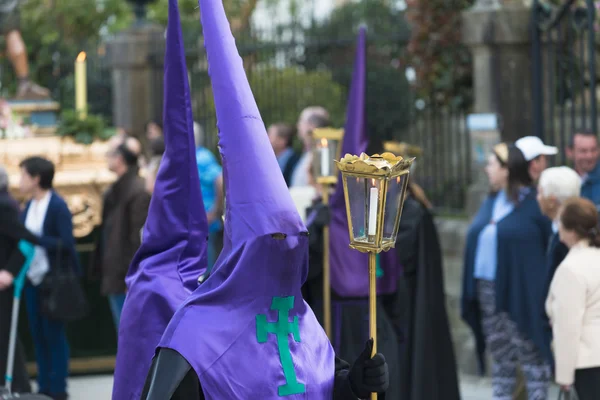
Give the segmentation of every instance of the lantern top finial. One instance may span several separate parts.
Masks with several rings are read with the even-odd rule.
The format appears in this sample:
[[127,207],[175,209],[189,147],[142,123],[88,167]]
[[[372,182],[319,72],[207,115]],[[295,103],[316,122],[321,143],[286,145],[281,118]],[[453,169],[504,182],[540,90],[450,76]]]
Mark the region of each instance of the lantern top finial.
[[325,139],[336,140],[341,141],[344,135],[344,129],[326,128],[317,128],[312,131],[312,135],[314,139],[320,139],[324,138]]
[[404,142],[391,141],[387,141],[383,143],[384,151],[406,156],[420,156],[423,152],[421,147]]
[[408,171],[412,163],[415,158],[406,159],[388,152],[380,154],[375,154],[371,156],[363,153],[359,156],[347,154],[339,161],[335,161],[339,169],[343,172],[368,175],[385,176],[394,176],[402,174]]

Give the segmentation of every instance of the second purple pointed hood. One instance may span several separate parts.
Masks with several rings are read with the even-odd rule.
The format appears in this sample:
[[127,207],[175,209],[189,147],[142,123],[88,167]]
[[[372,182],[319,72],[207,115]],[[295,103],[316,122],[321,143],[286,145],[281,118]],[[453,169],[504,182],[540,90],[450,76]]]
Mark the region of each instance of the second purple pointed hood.
[[126,279],[128,290],[127,297],[122,311],[119,329],[118,347],[113,394],[114,399],[139,399],[148,370],[157,345],[173,315],[184,301],[198,286],[197,279],[207,266],[206,253],[208,228],[196,162],[190,94],[177,0],[169,0],[169,15],[166,42],[164,81],[164,126],[165,150],[156,179],[155,187],[143,233],[143,241],[132,262]]
[[[225,235],[235,243],[239,243],[250,238],[278,232],[288,234],[295,234],[306,229],[296,209],[272,149],[265,126],[252,93],[225,14],[218,12],[217,8],[222,8],[222,4],[212,1],[201,4],[202,20],[207,54],[215,104],[219,134],[219,146],[223,161],[225,191],[226,195]],[[208,38],[218,38],[218,40],[208,40]],[[212,18],[205,18],[209,13]]]

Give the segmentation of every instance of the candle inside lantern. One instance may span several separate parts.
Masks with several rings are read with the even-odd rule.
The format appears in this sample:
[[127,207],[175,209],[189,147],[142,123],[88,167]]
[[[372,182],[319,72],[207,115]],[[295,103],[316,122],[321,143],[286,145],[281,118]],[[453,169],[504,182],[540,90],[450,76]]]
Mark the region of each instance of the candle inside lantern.
[[[372,187],[370,190],[370,194],[368,226],[368,236],[372,236],[376,235],[377,221],[377,217],[378,195],[378,191],[377,187]],[[374,179],[373,182],[374,185]]]
[[329,149],[327,139],[323,138],[321,140],[321,176],[329,176],[330,174],[329,170],[330,162]]
[[86,53],[82,51],[77,57],[75,63],[75,108],[77,113],[81,119],[85,119],[87,115],[87,82],[86,59]]

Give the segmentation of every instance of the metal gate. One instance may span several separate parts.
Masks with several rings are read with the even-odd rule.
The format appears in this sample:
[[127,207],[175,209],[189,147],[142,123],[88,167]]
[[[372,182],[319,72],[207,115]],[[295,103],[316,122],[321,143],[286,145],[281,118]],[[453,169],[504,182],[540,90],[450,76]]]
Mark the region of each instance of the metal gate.
[[597,103],[596,87],[599,63],[596,59],[596,44],[597,26],[594,0],[567,0],[564,4],[556,5],[539,0],[535,0],[532,11],[532,63],[533,83],[532,92],[534,112],[534,133],[544,140],[557,146],[562,150],[560,161],[564,161],[564,151],[571,136],[578,131],[592,131],[598,134]]

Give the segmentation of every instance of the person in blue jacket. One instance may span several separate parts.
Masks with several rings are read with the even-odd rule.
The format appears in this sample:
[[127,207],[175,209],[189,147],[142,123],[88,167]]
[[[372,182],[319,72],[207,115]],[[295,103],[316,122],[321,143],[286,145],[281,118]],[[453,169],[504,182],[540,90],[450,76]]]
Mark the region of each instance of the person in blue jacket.
[[492,191],[481,206],[468,231],[464,262],[462,305],[462,316],[474,332],[476,340],[480,373],[484,372],[484,351],[488,348],[492,359],[492,383],[494,400],[511,399],[516,387],[517,367],[521,368],[525,379],[529,399],[546,400],[551,373],[550,365],[552,357],[543,314],[547,242],[552,232],[550,220],[542,215],[536,199],[537,194],[529,171],[529,164],[520,150],[513,145],[502,143],[495,146],[486,168]]
[[53,190],[53,183],[55,168],[51,161],[40,157],[29,157],[21,162],[20,192],[30,198],[22,214],[21,219],[26,228],[38,237],[39,246],[35,246],[34,256],[27,273],[27,282],[24,289],[24,295],[35,352],[38,369],[37,379],[40,393],[48,396],[55,400],[64,400],[68,399],[67,380],[69,373],[69,346],[64,322],[49,318],[42,311],[41,304],[43,297],[41,286],[47,273],[51,270],[67,265],[72,266],[78,274],[81,269],[76,251],[73,230],[72,215],[64,199]]

